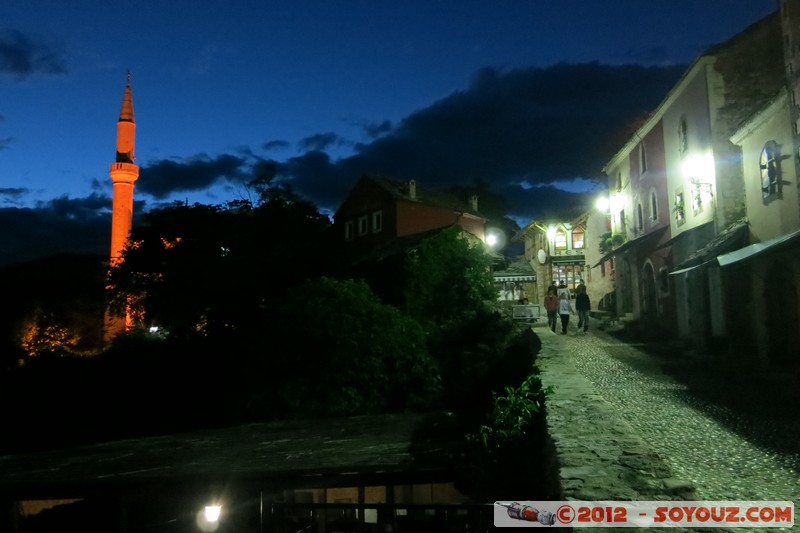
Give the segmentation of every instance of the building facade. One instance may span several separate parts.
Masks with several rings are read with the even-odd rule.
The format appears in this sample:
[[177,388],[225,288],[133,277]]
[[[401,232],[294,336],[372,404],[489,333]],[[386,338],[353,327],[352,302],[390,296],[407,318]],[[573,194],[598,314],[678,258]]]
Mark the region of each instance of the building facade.
[[529,296],[530,302],[542,305],[548,287],[553,283],[558,284],[562,281],[574,292],[580,281],[584,281],[594,309],[598,309],[612,289],[613,274],[603,275],[592,271],[589,265],[599,257],[599,234],[608,227],[608,218],[600,213],[588,212],[571,221],[545,220],[530,222],[514,236],[514,240],[524,242],[524,257],[532,265],[536,275],[536,283]]
[[485,243],[485,220],[479,213],[477,196],[462,199],[446,193],[425,188],[417,184],[415,180],[401,182],[384,177],[367,175],[360,178],[334,215],[334,228],[346,245],[370,247],[402,237],[424,233],[428,231],[458,225]]
[[696,60],[653,113],[604,168],[609,184],[612,227],[612,249],[600,262],[613,260],[618,311],[635,319],[651,319],[673,326],[682,340],[703,346],[726,340],[729,330],[729,303],[716,257],[745,246],[748,238],[747,195],[742,164],[742,148],[731,141],[731,135],[770,100],[782,83],[780,19],[774,12],[726,42],[710,49]]

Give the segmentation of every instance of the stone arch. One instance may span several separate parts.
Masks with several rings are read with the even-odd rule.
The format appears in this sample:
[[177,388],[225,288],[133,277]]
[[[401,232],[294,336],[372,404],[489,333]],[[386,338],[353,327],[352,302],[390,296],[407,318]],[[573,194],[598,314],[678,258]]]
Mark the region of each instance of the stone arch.
[[658,307],[658,291],[656,283],[656,276],[652,262],[648,259],[645,263],[642,270],[642,284],[641,301],[642,317],[646,319],[655,319],[659,316]]

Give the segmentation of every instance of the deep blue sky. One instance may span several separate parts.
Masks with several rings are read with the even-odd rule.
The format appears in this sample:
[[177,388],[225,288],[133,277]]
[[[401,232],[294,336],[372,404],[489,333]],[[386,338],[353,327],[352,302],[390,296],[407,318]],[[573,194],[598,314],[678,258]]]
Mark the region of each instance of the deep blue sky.
[[[374,172],[435,187],[484,181],[510,200],[513,214],[522,224],[550,209],[588,206],[588,191],[617,147],[609,139],[626,124],[656,106],[684,70],[705,49],[729,38],[777,8],[777,0],[410,0],[405,2],[373,0],[189,2],[185,0],[122,2],[78,0],[8,0],[0,3],[0,227],[0,265],[15,255],[16,240],[37,241],[45,253],[53,220],[109,224],[111,185],[107,170],[114,158],[116,128],[127,72],[131,71],[137,132],[136,155],[142,173],[135,192],[139,211],[176,199],[215,204],[248,196],[244,185],[261,161],[278,161],[281,178],[322,210],[332,212],[361,173]],[[58,242],[68,247],[70,229],[64,226]]]

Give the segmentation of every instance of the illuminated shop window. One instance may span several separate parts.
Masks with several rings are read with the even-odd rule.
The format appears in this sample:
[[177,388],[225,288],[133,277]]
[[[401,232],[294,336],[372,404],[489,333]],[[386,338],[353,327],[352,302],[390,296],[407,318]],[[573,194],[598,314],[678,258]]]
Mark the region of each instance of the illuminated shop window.
[[556,230],[554,239],[554,243],[556,250],[567,250],[567,243],[566,232],[560,228]]
[[572,245],[573,249],[583,249],[585,246],[585,231],[581,228],[577,228],[572,231]]

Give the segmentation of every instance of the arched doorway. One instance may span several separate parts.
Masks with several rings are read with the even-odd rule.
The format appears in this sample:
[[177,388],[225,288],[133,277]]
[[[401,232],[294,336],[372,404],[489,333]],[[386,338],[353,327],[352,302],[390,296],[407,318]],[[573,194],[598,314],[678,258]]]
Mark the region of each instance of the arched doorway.
[[642,308],[642,318],[647,319],[654,319],[658,318],[658,304],[655,274],[652,264],[648,262],[643,266],[642,279],[641,304]]

